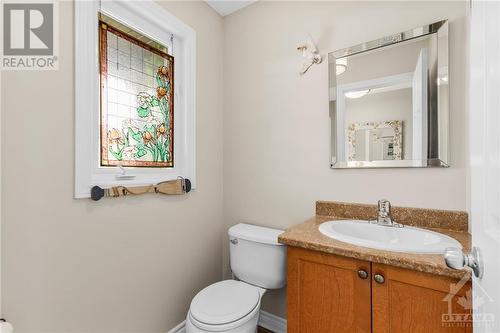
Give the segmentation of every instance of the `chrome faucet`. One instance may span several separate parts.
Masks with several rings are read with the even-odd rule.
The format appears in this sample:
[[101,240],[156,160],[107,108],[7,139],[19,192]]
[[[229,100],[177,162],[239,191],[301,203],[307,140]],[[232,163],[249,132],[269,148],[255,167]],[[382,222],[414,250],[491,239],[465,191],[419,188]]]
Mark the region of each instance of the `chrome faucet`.
[[383,199],[378,201],[378,214],[376,222],[378,225],[394,227],[399,227],[401,228],[405,226],[403,225],[398,223],[393,220],[391,214],[391,205],[389,201],[385,199]]

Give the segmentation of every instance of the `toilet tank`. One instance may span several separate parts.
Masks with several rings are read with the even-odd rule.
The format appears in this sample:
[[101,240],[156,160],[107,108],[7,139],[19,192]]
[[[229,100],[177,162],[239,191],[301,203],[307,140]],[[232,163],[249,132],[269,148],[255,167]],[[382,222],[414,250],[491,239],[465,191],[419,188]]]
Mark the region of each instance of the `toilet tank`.
[[284,231],[242,223],[231,227],[228,232],[230,243],[230,263],[233,274],[240,280],[266,289],[278,289],[286,286],[286,247],[282,244],[278,243],[278,236]]

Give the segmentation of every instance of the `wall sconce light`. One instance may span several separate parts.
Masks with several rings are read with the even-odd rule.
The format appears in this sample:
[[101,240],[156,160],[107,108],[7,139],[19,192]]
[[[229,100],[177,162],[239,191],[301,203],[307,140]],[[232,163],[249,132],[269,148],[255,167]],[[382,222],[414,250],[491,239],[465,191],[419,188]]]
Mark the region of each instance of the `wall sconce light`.
[[310,36],[309,37],[308,41],[297,46],[297,50],[302,53],[302,57],[305,59],[301,68],[300,73],[302,75],[306,73],[310,67],[314,64],[320,64],[322,61],[322,57],[319,53]]

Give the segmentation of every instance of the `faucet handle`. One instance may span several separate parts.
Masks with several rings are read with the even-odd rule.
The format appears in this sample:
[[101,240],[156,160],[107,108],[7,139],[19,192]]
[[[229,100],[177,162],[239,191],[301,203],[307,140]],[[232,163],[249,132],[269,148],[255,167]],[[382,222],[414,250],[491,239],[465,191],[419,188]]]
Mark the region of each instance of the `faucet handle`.
[[379,212],[390,213],[391,204],[390,204],[389,200],[385,199],[382,199],[378,201],[378,208]]

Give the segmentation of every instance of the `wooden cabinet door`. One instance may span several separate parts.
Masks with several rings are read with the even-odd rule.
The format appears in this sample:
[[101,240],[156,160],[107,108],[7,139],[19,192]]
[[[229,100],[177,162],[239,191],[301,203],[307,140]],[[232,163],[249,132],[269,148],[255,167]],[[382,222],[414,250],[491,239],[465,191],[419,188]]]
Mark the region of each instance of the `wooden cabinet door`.
[[[378,264],[372,264],[372,309],[373,333],[471,333],[470,322],[464,324],[456,321],[449,321],[449,314],[470,316],[471,312],[470,308],[471,292],[467,293],[472,287],[470,281],[460,281],[445,277]],[[384,276],[382,281],[378,275]]]
[[[370,263],[363,261],[292,247],[288,247],[288,284],[287,288],[288,304],[288,333],[334,333],[350,332],[367,333],[371,332],[371,294]],[[364,270],[367,274],[365,280],[358,275],[358,270]]]

